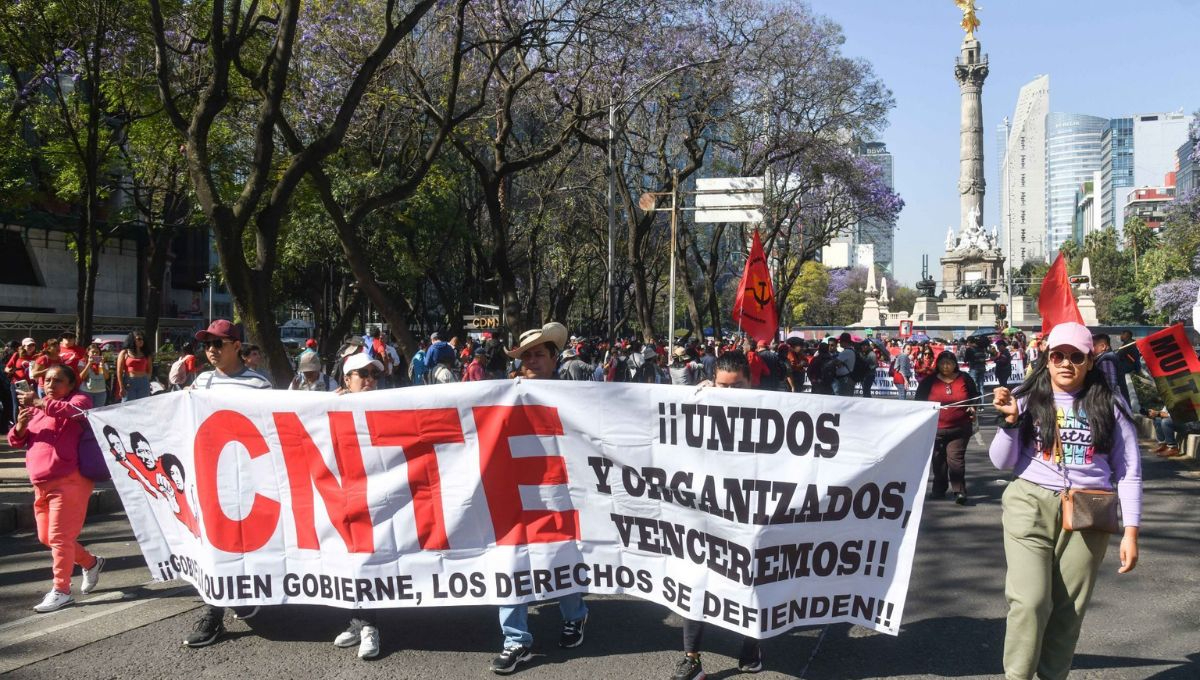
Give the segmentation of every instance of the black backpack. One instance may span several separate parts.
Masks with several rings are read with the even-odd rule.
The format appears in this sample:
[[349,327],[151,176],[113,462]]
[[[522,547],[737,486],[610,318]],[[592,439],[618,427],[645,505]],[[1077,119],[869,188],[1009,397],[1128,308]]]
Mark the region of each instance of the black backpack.
[[856,351],[855,362],[850,374],[852,380],[855,384],[859,384],[869,379],[874,379],[876,359],[873,353],[866,354]]

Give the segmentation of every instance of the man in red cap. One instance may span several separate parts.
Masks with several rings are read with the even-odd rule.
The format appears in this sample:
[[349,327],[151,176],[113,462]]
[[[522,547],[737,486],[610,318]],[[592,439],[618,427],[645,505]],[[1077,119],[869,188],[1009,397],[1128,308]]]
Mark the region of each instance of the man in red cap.
[[[266,377],[246,367],[241,357],[242,331],[240,327],[225,319],[215,319],[206,330],[195,333],[195,339],[201,342],[207,358],[213,369],[200,374],[192,384],[192,389],[271,389],[271,384]],[[194,625],[193,631],[182,641],[185,646],[196,648],[213,644],[224,632],[224,607],[206,605],[201,617]],[[257,606],[235,608],[235,618],[242,620],[252,617],[259,610]]]

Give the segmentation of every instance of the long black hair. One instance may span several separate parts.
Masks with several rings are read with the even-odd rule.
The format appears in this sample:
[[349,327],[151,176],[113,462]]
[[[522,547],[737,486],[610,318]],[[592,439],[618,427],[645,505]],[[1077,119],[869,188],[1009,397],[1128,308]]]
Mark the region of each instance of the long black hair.
[[[1041,353],[1030,375],[1013,393],[1014,398],[1025,398],[1025,403],[1019,430],[1020,441],[1028,446],[1040,430],[1043,446],[1050,446],[1058,437],[1056,412],[1048,360],[1049,351]],[[1110,451],[1115,438],[1116,426],[1115,410],[1119,409],[1125,416],[1131,418],[1128,409],[1122,400],[1116,399],[1102,371],[1093,363],[1092,369],[1087,372],[1083,385],[1075,398],[1074,407],[1080,409],[1086,417],[1091,431],[1094,450],[1099,453],[1106,453]]]

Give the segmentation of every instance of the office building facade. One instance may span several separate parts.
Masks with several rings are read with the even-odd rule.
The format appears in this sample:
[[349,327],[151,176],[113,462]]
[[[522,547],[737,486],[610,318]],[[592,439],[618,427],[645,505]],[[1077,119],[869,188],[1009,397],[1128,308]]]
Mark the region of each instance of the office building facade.
[[1074,237],[1076,192],[1101,166],[1101,135],[1108,126],[1108,119],[1088,115],[1053,112],[1046,117],[1046,254],[1052,259],[1061,245]]
[[1008,135],[1001,175],[1001,223],[1005,248],[1012,247],[1008,254],[1010,266],[1017,268],[1030,261],[1044,261],[1046,257],[1046,120],[1049,107],[1049,76],[1043,74],[1021,88]]

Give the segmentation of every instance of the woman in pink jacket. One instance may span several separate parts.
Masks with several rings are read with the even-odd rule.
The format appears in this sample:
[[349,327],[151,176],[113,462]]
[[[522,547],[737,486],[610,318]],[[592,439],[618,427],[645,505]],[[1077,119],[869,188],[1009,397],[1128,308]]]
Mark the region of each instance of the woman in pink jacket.
[[21,408],[16,423],[7,436],[10,446],[27,449],[26,466],[33,484],[35,497],[34,508],[39,540],[51,549],[54,581],[53,587],[40,604],[32,608],[39,613],[51,612],[73,603],[71,580],[74,564],[83,568],[82,593],[86,594],[95,588],[104,565],[104,559],[90,554],[77,540],[86,517],[88,503],[94,484],[79,472],[79,444],[86,422],[83,411],[92,407],[91,399],[77,389],[77,378],[73,370],[56,364],[44,372],[44,398],[32,392],[17,393]]

